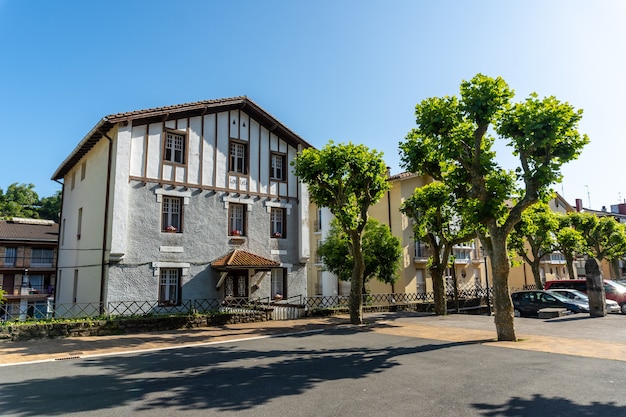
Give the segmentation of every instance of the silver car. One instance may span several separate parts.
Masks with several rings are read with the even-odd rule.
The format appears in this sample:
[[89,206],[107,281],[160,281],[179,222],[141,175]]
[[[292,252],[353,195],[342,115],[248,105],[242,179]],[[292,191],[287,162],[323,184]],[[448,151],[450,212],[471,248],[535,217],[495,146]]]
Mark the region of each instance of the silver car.
[[[547,291],[557,293],[572,300],[579,301],[588,304],[589,300],[587,294],[577,290],[573,289],[551,289]],[[615,300],[606,299],[606,308],[608,313],[617,313],[622,312],[619,305]]]

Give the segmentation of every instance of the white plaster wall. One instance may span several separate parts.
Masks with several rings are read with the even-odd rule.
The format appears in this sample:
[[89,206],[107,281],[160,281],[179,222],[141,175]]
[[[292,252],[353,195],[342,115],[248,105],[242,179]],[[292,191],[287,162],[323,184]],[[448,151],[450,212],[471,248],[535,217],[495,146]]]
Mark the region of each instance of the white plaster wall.
[[[58,268],[61,272],[61,279],[57,286],[61,288],[56,299],[59,303],[73,303],[73,288],[74,270],[78,269],[77,296],[77,302],[83,303],[98,302],[100,294],[101,265],[105,199],[105,192],[107,172],[108,151],[109,147],[107,139],[102,139],[92,148],[64,178],[63,213],[62,223],[65,224],[59,252]],[[78,238],[78,212],[82,207],[82,220],[80,238]],[[81,181],[81,164],[86,161],[86,177]],[[75,188],[71,189],[72,175],[75,175]]]

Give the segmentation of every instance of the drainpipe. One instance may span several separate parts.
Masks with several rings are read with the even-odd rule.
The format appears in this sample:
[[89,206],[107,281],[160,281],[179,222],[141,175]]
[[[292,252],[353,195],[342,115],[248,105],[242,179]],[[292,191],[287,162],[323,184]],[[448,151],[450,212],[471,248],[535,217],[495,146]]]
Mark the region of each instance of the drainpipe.
[[59,281],[60,277],[59,270],[59,258],[61,241],[62,236],[65,232],[63,225],[63,205],[65,188],[65,184],[55,179],[54,181],[61,185],[62,188],[61,193],[61,198],[59,218],[59,231],[60,231],[57,242],[57,250],[55,267],[56,273],[55,283],[54,300],[55,306],[57,301],[57,295],[59,292]]
[[104,314],[104,299],[106,287],[106,280],[107,266],[105,263],[105,259],[107,240],[108,223],[109,219],[110,189],[112,164],[113,141],[106,133],[102,132],[103,136],[109,141],[109,145],[107,163],[107,177],[106,182],[105,205],[103,227],[102,247],[101,266],[100,305],[100,313]]

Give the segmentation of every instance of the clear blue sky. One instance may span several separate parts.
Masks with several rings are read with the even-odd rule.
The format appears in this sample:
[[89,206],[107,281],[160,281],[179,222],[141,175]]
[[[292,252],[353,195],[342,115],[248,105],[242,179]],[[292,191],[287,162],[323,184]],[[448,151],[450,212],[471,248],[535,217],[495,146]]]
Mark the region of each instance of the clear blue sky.
[[[114,113],[209,99],[246,95],[310,143],[319,148],[329,141],[362,143],[382,152],[393,173],[400,173],[398,144],[415,124],[413,115],[415,104],[430,96],[457,95],[460,83],[478,73],[503,77],[516,92],[518,102],[535,90],[541,97],[551,95],[585,110],[581,130],[592,138],[579,160],[564,168],[564,183],[555,187],[571,203],[581,197],[585,206],[597,209],[626,200],[625,166],[626,142],[622,120],[626,119],[626,2],[618,0],[437,1],[371,1],[367,0],[265,1],[127,1],[0,0],[0,142],[2,151],[0,189],[14,183],[34,183],[40,197],[52,195],[60,186],[49,178],[74,147],[103,116]],[[502,147],[498,157],[507,165],[509,148]]]

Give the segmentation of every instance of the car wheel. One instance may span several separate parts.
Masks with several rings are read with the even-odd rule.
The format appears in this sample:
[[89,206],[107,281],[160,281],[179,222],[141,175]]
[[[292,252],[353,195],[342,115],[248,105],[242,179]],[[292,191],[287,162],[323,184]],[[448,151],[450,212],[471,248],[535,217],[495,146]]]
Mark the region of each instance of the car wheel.
[[626,314],[626,303],[624,303],[620,305],[621,312],[622,314]]
[[514,317],[522,317],[520,310],[516,309],[514,309]]

